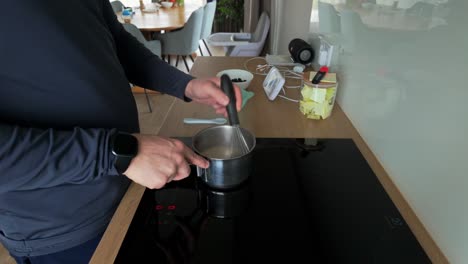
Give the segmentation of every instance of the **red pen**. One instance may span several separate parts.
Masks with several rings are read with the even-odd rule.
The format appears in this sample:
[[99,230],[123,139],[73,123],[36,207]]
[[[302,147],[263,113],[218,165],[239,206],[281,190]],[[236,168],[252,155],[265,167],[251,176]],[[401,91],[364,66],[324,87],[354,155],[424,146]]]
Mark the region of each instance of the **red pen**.
[[312,80],[313,85],[314,84],[316,84],[320,83],[320,81],[324,78],[328,71],[328,67],[326,66],[322,66],[318,72],[316,74]]

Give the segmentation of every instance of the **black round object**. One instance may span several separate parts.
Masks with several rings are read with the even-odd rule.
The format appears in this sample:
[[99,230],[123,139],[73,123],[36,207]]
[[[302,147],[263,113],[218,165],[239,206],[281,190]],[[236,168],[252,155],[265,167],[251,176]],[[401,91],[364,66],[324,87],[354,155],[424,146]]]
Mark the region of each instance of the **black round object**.
[[307,64],[311,63],[314,58],[315,54],[315,53],[311,46],[305,41],[299,38],[296,38],[291,41],[288,46],[289,51],[294,62],[303,64]]

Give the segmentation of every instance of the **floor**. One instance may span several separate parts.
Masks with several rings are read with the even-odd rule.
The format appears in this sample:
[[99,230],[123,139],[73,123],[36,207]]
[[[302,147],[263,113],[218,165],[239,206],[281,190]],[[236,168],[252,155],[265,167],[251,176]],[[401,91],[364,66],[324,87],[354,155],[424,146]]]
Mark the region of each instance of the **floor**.
[[[172,104],[176,100],[172,100],[171,96],[163,94],[151,93],[147,96],[149,96],[153,111],[149,111],[148,105],[144,94],[140,93],[136,93],[134,94],[138,109],[141,133],[155,134],[162,125]],[[16,264],[15,260],[11,258],[8,252],[0,245],[0,264]],[[224,51],[222,47],[213,47],[209,46],[213,56],[225,56]],[[185,72],[187,72],[186,68],[182,60],[180,60],[177,68]],[[202,51],[204,56],[210,56],[202,42],[201,42]],[[187,61],[189,68],[194,64],[188,57]],[[171,59],[171,65],[175,65],[175,58],[174,55]],[[202,56],[198,50],[194,59],[198,56]]]
[[[209,48],[212,54],[212,56],[225,56],[225,53],[223,48],[221,47],[217,47],[209,46]],[[209,54],[205,46],[201,40],[200,43],[201,51],[200,53],[200,49],[192,56],[195,60],[197,56],[209,56]],[[177,68],[185,72],[187,72],[187,70],[182,59],[180,57],[179,62]],[[171,56],[170,63],[171,65],[175,66],[176,62],[176,56]],[[189,67],[190,69],[193,64],[193,63],[189,57],[187,57],[186,60]],[[166,62],[167,60],[167,56],[166,58]]]
[[[174,102],[175,102],[175,98],[168,95],[161,94],[157,93],[150,93],[148,94],[150,101],[152,112],[150,112],[148,104],[145,95],[142,93],[134,93],[135,101],[136,99],[139,114],[139,118],[141,133],[146,133],[153,134],[157,133],[165,120],[168,111]],[[213,56],[225,56],[224,51],[222,47],[216,47],[208,46]],[[179,61],[177,68],[185,72],[187,72],[186,68],[183,62]],[[203,54],[206,56],[209,56],[209,54],[206,50],[205,46],[201,44]],[[175,56],[172,56],[171,61],[171,65],[175,66]],[[190,59],[187,59],[188,66],[191,67],[193,64]],[[194,59],[199,56],[201,56],[200,51],[197,51],[196,57]]]

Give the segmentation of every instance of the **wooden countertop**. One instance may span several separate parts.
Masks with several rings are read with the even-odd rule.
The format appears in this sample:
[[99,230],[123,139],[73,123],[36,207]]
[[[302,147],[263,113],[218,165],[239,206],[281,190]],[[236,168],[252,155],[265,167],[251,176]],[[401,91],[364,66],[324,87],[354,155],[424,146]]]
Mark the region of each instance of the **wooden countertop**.
[[[446,258],[430,236],[424,227],[374,155],[360,136],[338,104],[336,102],[331,116],[324,120],[312,120],[305,118],[299,110],[298,104],[279,98],[273,101],[268,100],[261,86],[265,76],[256,74],[247,90],[254,91],[255,96],[250,99],[239,114],[241,126],[252,132],[258,137],[277,137],[298,138],[302,137],[319,138],[352,138],[355,143],[390,196],[416,237],[431,259],[433,263],[449,263]],[[132,184],[123,198],[90,263],[96,264],[113,263],[145,189],[137,184]],[[209,107],[193,103],[187,103],[180,100],[176,100],[169,111],[166,120],[157,134],[172,137],[192,136],[206,125],[185,125],[181,120],[185,117],[200,117],[207,118],[217,116]],[[192,75],[199,78],[213,76],[221,70],[233,68],[243,69],[245,61],[249,70],[254,71],[257,64],[263,64],[259,59],[247,61],[251,58],[237,57],[198,57],[191,71]],[[287,89],[287,96],[293,98],[299,95],[297,89]]]
[[[349,122],[346,117],[342,112],[339,106],[337,106],[331,117],[325,120],[315,120],[307,119],[299,110],[299,104],[280,98],[270,101],[266,96],[262,84],[266,76],[262,75],[254,75],[254,79],[251,82],[247,90],[254,92],[256,94],[250,99],[239,113],[240,125],[252,132],[258,137],[277,137],[294,138],[303,137],[326,138],[349,138]],[[188,103],[178,100],[170,111],[166,122],[158,133],[163,136],[180,137],[192,136],[198,131],[210,125],[188,125],[183,123],[183,118],[187,117],[200,118],[206,118],[219,117],[210,107],[205,105]],[[215,75],[222,70],[235,68],[239,68],[243,69],[243,62],[247,59],[236,57],[227,59],[223,57],[216,57],[209,59],[202,57],[197,58],[196,66],[192,70],[193,75],[199,77],[207,77]],[[287,96],[294,99],[300,99],[300,89],[286,89]],[[254,70],[257,64],[262,63],[262,60],[252,60],[246,65],[250,70]],[[290,80],[286,84],[293,86],[297,86],[300,80]]]

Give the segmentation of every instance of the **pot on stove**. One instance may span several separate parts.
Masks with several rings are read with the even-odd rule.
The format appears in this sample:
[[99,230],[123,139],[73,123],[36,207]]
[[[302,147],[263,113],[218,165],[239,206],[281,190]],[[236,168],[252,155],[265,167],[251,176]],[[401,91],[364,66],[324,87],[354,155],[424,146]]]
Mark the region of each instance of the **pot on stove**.
[[249,204],[250,194],[250,183],[248,180],[242,184],[235,189],[225,190],[221,190],[213,189],[208,186],[204,185],[199,189],[200,193],[200,200],[201,206],[209,216],[217,218],[230,218],[238,216],[242,214],[247,208]]
[[197,167],[197,176],[201,178],[206,184],[213,188],[222,189],[231,189],[238,186],[248,179],[253,167],[252,152],[253,148],[255,145],[255,139],[248,131],[244,134],[247,141],[251,147],[250,151],[246,154],[232,157],[229,157],[229,154],[224,154],[224,149],[229,148],[229,141],[230,133],[233,133],[229,126],[217,126],[205,129],[196,134],[193,139],[193,147],[195,152],[207,159],[210,164],[209,168],[205,169]]
[[[253,167],[252,160],[253,150],[256,144],[256,139],[253,133],[239,126],[239,122],[235,105],[236,101],[232,83],[229,77],[223,75],[221,79],[221,86],[228,96],[231,101],[226,108],[229,118],[230,125],[225,125],[210,127],[200,131],[192,138],[192,146],[195,152],[204,157],[210,162],[209,168],[205,169],[197,167],[197,175],[208,185],[213,188],[224,189],[229,189],[234,188],[244,182],[249,176]],[[239,133],[246,142],[240,148]]]

